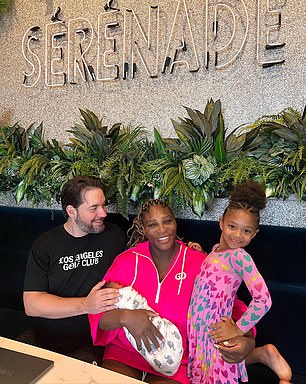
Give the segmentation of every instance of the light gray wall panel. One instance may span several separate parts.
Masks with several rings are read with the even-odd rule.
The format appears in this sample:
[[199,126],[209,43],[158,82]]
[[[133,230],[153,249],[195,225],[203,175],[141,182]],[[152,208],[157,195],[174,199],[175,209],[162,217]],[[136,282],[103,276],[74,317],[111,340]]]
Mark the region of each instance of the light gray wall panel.
[[[70,84],[54,87],[45,86],[45,57],[50,65],[50,59],[58,57],[58,49],[51,58],[50,50],[46,48],[46,27],[58,6],[62,8],[59,17],[65,21],[65,29],[73,18],[86,18],[93,27],[92,43],[86,59],[96,72],[99,14],[104,13],[103,2],[91,1],[35,1],[13,0],[9,15],[0,15],[0,123],[11,123],[19,121],[24,125],[43,122],[47,136],[66,141],[69,135],[66,131],[81,118],[77,108],[88,108],[109,123],[122,122],[136,124],[143,124],[151,134],[154,126],[165,136],[174,134],[170,119],[185,115],[184,106],[203,110],[208,98],[221,99],[226,125],[230,130],[243,123],[252,122],[263,115],[276,113],[289,106],[300,109],[305,105],[306,9],[306,0],[241,1],[224,0],[219,8],[218,16],[219,26],[217,39],[213,40],[212,24],[215,1],[202,1],[198,0],[188,1],[169,0],[165,1],[113,1],[112,5],[120,10],[117,17],[120,25],[113,33],[119,55],[111,62],[120,64],[119,79],[112,81],[91,81],[85,82],[80,79],[76,85]],[[136,54],[137,70],[134,78],[122,79],[123,30],[123,16],[126,9],[134,11],[144,31],[148,31],[148,11],[151,6],[159,6],[159,53],[156,79],[149,77]],[[161,73],[162,65],[173,25],[177,7],[179,7],[178,17],[173,29],[174,33],[170,51],[173,60],[173,47],[179,47],[179,36],[184,35],[187,42],[187,52],[179,52],[178,59],[187,59],[194,68],[195,57],[192,53],[192,41],[188,32],[189,20],[199,65],[198,72],[189,72],[184,65],[175,66],[173,73]],[[31,67],[26,62],[22,54],[22,40],[27,30],[34,25],[40,26],[39,41],[30,45],[42,64],[42,74],[34,87],[25,87],[23,71],[30,73]],[[246,37],[245,44],[236,59],[230,64],[221,69],[216,69],[213,58],[216,49],[227,43],[233,27],[232,11],[234,15],[237,28],[233,43],[223,56],[219,53],[219,63],[230,60]],[[266,27],[277,22],[279,16],[267,13],[267,5],[273,10],[281,9],[281,27],[277,33],[271,33],[272,42],[285,44],[284,48],[268,51],[264,48]],[[286,60],[283,64],[264,69],[257,61],[257,33],[260,43],[258,56],[260,60]],[[57,64],[57,71],[67,71],[68,44],[63,42],[63,60]],[[206,9],[207,13],[207,44],[211,59],[206,70],[205,65],[205,53]],[[139,47],[145,52],[144,45],[138,37]],[[152,15],[152,29],[156,25]],[[257,26],[258,19],[260,27],[259,34]],[[149,61],[149,68],[154,65]]]

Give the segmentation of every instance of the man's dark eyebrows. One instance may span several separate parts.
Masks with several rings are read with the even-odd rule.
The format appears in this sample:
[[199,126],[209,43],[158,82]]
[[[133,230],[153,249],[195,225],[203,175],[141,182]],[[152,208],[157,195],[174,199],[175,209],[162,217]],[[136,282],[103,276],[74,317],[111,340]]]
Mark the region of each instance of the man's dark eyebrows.
[[89,209],[92,208],[96,208],[100,205],[98,204],[93,204],[88,207]]

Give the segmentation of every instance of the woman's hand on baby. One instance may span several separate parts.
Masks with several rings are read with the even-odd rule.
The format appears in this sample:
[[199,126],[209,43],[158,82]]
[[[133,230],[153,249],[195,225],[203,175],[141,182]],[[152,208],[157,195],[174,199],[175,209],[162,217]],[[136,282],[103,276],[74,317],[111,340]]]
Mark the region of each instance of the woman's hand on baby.
[[187,246],[190,248],[195,249],[193,250],[199,251],[203,253],[204,253],[204,251],[199,243],[193,242],[188,242]]
[[211,330],[209,334],[213,340],[217,343],[222,342],[235,337],[244,335],[244,334],[239,328],[234,321],[230,318],[224,316],[222,317],[221,318],[221,322],[215,323],[210,325]]
[[155,312],[148,310],[140,309],[135,310],[123,310],[124,312],[122,319],[122,325],[126,327],[135,340],[139,351],[142,349],[142,341],[149,353],[152,351],[152,344],[158,349],[160,346],[161,342],[164,342],[164,337],[151,321],[152,318],[158,316]]

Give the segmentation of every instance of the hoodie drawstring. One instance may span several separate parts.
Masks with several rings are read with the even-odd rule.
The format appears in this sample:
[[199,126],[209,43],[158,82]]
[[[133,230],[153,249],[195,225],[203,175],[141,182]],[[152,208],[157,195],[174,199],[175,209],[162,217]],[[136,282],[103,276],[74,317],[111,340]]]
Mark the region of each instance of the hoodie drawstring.
[[186,280],[186,273],[184,272],[184,268],[186,256],[186,253],[188,248],[186,247],[184,251],[183,257],[182,266],[181,272],[176,274],[175,277],[176,280],[180,280],[180,281],[177,294],[179,295],[181,290],[182,282],[185,278]]

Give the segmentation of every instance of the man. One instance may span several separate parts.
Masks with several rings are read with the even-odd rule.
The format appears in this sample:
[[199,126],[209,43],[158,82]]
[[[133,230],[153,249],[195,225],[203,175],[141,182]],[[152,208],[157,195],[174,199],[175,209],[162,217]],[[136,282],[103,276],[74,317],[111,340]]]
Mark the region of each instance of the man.
[[93,347],[87,317],[88,313],[97,313],[116,308],[113,306],[118,300],[118,290],[110,288],[101,289],[105,283],[100,281],[116,256],[125,249],[126,237],[123,231],[116,225],[104,222],[107,212],[104,192],[100,180],[92,177],[79,176],[72,179],[65,184],[61,193],[61,203],[66,222],[42,234],[34,243],[30,251],[27,266],[24,285],[24,304],[27,315],[35,317],[35,326],[34,330],[35,343],[39,346],[90,362],[95,361],[101,361],[101,351]]

